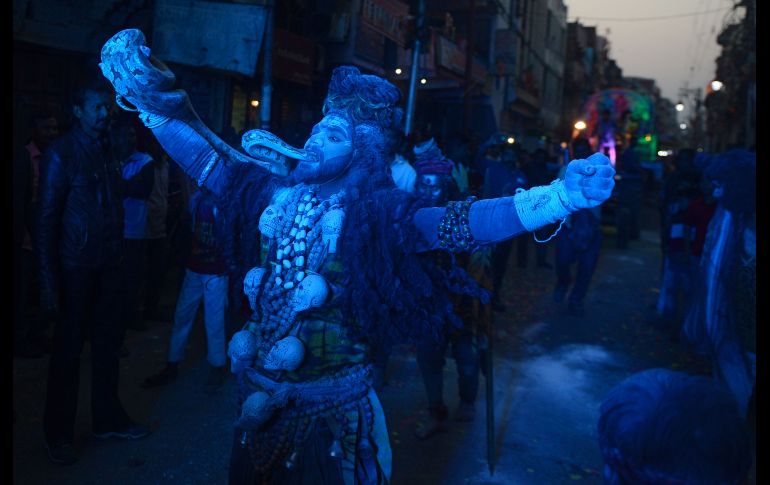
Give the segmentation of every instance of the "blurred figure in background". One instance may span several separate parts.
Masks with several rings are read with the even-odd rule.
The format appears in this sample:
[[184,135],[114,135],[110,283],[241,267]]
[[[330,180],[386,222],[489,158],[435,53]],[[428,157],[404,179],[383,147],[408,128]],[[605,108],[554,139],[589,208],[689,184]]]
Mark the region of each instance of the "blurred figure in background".
[[608,485],[663,485],[667,484],[738,485],[745,484],[752,460],[749,430],[736,410],[728,393],[708,378],[664,369],[651,369],[630,376],[614,387],[607,395],[601,405],[598,426],[598,441],[604,464],[604,483]]
[[[602,239],[600,223],[600,207],[579,210],[568,216],[565,222],[556,236],[555,265],[557,281],[553,294],[554,302],[561,303],[567,298],[569,315],[581,317],[585,313],[584,300],[599,257]],[[573,155],[575,159],[584,159],[589,157],[592,152],[590,144],[586,139],[576,139],[573,145]],[[571,268],[572,264],[576,264],[576,273],[573,281]],[[563,166],[558,177],[563,178],[567,166]]]
[[755,272],[756,264],[756,154],[744,149],[733,149],[714,157],[705,172],[714,187],[713,195],[717,202],[717,209],[709,224],[695,286],[694,299],[685,322],[684,333],[700,352],[711,357],[715,379],[732,392],[741,417],[747,416],[750,401],[753,394],[756,378],[755,332],[756,326],[754,309],[756,304]]

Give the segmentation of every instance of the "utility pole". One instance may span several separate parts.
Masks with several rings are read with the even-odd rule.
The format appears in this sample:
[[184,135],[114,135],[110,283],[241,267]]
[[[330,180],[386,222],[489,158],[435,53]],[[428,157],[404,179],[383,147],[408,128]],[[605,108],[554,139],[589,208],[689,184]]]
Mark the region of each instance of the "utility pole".
[[418,72],[418,67],[421,44],[420,36],[422,35],[424,27],[425,1],[419,0],[418,5],[418,12],[415,27],[415,37],[412,55],[412,61],[409,85],[409,89],[405,127],[405,135],[409,135],[411,131],[414,110],[415,98],[415,91]]
[[270,124],[272,87],[271,76],[272,78],[272,62],[274,11],[274,0],[268,0],[265,5],[265,15],[266,13],[263,49],[262,97],[262,104],[260,112],[260,128],[264,130],[270,130]]
[[471,125],[472,104],[471,103],[471,91],[473,84],[472,70],[473,66],[474,34],[475,12],[475,0],[469,0],[467,40],[466,47],[465,82],[464,98],[463,102],[464,110],[463,126],[467,134]]

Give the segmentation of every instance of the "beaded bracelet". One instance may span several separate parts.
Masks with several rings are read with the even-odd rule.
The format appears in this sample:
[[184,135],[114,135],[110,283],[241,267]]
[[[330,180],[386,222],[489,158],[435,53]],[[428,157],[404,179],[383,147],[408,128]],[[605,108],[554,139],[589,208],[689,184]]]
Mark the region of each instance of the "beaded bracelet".
[[475,240],[471,232],[469,220],[469,214],[470,206],[478,199],[472,196],[463,201],[450,201],[447,205],[446,211],[439,224],[438,232],[439,246],[443,249],[453,253],[461,252],[465,251],[472,252],[478,249],[479,245]]

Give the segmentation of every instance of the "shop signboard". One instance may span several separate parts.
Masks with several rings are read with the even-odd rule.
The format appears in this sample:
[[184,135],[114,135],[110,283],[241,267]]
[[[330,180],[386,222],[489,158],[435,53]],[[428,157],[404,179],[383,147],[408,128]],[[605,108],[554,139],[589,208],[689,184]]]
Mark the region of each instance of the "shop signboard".
[[406,41],[405,24],[409,14],[409,5],[403,2],[396,0],[363,0],[361,10],[361,16],[362,22],[386,37],[396,42],[399,46],[404,46]]
[[163,60],[196,67],[205,67],[240,73],[249,76],[254,76],[261,45],[266,16],[264,7],[257,5],[214,2],[194,0],[157,0],[155,4],[154,33],[151,45],[154,55]]
[[308,86],[312,86],[315,63],[315,43],[309,39],[279,28],[274,28],[273,75],[277,78]]

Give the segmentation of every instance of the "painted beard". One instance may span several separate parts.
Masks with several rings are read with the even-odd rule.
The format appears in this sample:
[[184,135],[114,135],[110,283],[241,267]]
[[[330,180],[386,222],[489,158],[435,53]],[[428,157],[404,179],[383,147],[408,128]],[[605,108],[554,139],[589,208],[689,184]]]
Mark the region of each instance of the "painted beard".
[[344,174],[348,169],[352,163],[353,157],[352,153],[345,156],[339,156],[326,160],[322,151],[316,147],[308,147],[308,150],[314,152],[316,156],[315,161],[302,160],[298,162],[291,174],[290,179],[293,184],[301,183],[322,184],[330,181]]

